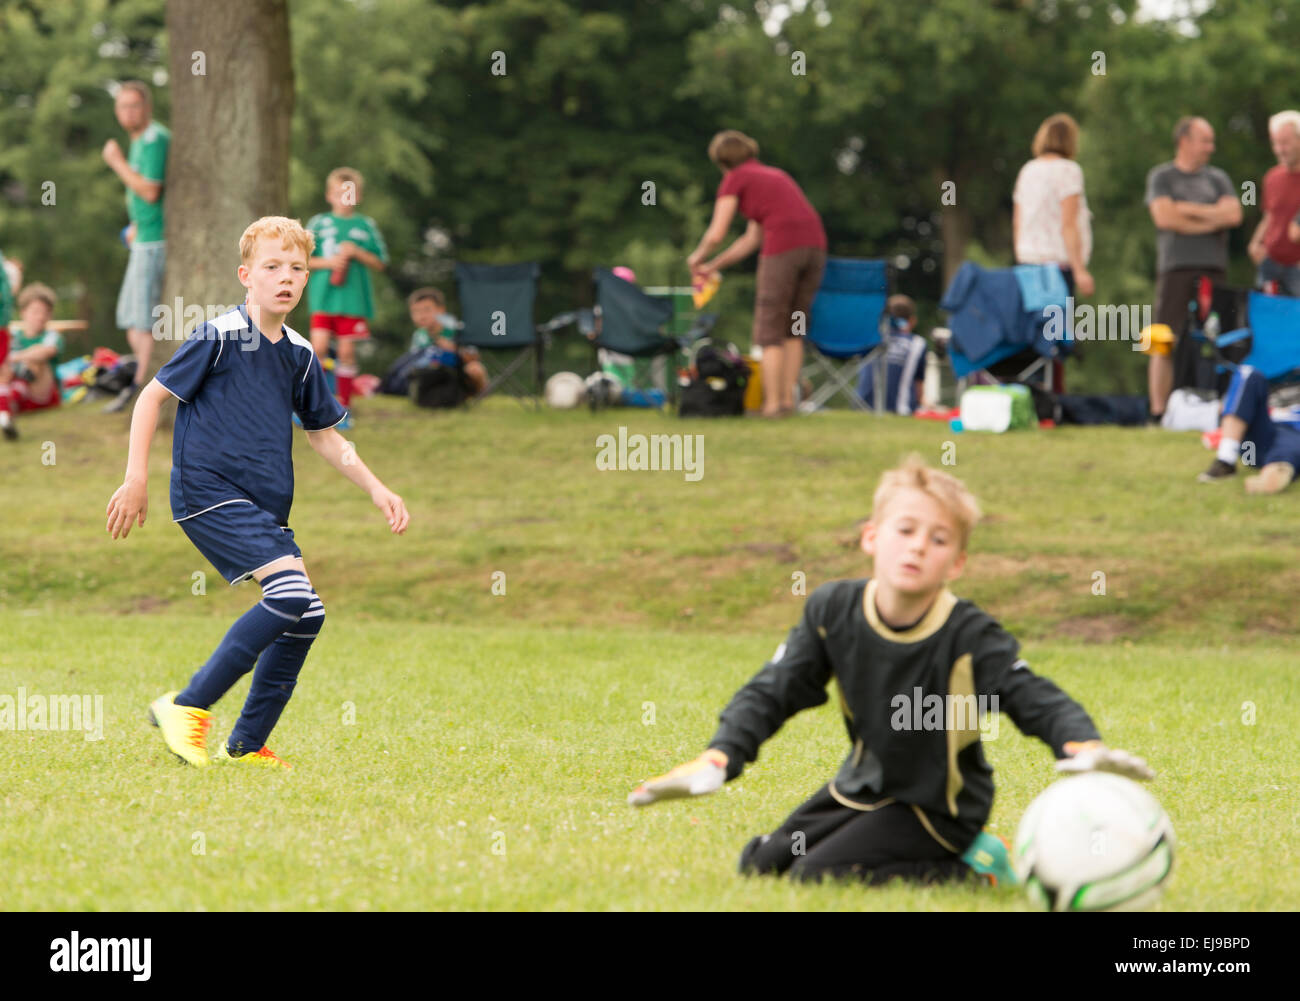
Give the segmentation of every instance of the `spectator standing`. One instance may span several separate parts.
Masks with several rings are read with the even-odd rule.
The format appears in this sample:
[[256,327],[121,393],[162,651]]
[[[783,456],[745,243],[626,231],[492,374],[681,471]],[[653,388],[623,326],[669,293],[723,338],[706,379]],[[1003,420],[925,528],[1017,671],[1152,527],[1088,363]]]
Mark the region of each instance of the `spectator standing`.
[[138,80],[123,82],[115,99],[115,115],[130,139],[129,153],[124,154],[115,138],[107,141],[102,152],[103,159],[125,184],[127,209],[130,222],[126,236],[129,248],[129,258],[116,309],[117,327],[124,330],[137,363],[134,381],[104,408],[107,413],[123,410],[145,382],[153,344],[154,307],[161,301],[165,256],[163,192],[171,132],[152,118],[152,101],[149,87]]
[[[803,344],[811,303],[820,285],[826,261],[827,240],[820,217],[789,173],[759,162],[757,141],[736,130],[725,130],[713,136],[707,154],[724,175],[716,196],[713,217],[696,250],[686,259],[693,276],[706,278],[761,249],[757,273],[752,342],[762,348],[763,416],[781,417],[794,412],[794,389],[802,366]],[[709,262],[704,260],[724,239],[738,209],[749,221],[745,233]]]
[[1204,118],[1188,116],[1179,120],[1173,133],[1177,151],[1173,160],[1155,167],[1148,173],[1145,200],[1157,230],[1157,266],[1155,323],[1168,325],[1176,340],[1172,355],[1150,355],[1148,377],[1151,421],[1162,418],[1172,388],[1195,384],[1197,355],[1187,336],[1188,306],[1200,278],[1207,277],[1213,282],[1222,282],[1226,276],[1228,231],[1242,224],[1242,211],[1233,183],[1224,171],[1208,164],[1215,149],[1215,131]]
[[1288,225],[1300,212],[1300,111],[1289,110],[1273,115],[1269,121],[1269,131],[1272,148],[1278,162],[1264,176],[1262,188],[1262,217],[1248,245],[1248,253],[1258,267],[1257,280],[1261,287],[1270,282],[1276,282],[1278,291],[1288,296],[1300,296],[1300,242],[1295,241],[1288,232]]

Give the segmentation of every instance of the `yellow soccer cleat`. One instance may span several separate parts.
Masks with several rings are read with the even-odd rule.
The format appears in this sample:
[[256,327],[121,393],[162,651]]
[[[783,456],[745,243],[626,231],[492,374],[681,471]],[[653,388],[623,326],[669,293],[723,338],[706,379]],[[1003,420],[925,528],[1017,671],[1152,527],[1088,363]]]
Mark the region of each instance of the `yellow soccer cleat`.
[[160,729],[168,748],[185,762],[198,767],[206,766],[209,762],[206,744],[207,733],[212,723],[212,715],[210,711],[194,707],[176,705],[174,699],[178,692],[170,692],[158,698],[150,705],[149,721]]
[[249,752],[237,757],[230,755],[226,745],[223,741],[216,755],[216,760],[224,764],[229,763],[236,763],[251,767],[259,767],[292,770],[292,765],[279,757],[264,746],[258,752]]

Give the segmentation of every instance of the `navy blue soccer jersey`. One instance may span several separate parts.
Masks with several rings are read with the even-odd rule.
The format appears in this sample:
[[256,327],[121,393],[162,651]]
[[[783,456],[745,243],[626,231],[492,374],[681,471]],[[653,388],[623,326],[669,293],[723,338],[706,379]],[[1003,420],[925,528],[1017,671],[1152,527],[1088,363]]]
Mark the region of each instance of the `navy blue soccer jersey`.
[[[924,377],[924,364],[927,348],[926,340],[920,335],[892,330],[887,336],[885,400],[883,410],[906,417],[918,409],[920,402],[916,389],[916,382]],[[859,394],[868,406],[874,407],[874,367],[878,361],[864,367],[859,383]]]
[[347,413],[330,392],[324,374],[309,342],[284,325],[281,338],[272,344],[251,322],[243,305],[197,328],[159,372],[156,380],[179,401],[174,430],[170,498],[174,521],[181,521],[227,503],[251,503],[273,515],[279,525],[287,525],[294,487],[292,459],[293,416],[296,412],[305,430],[324,430],[343,421]]

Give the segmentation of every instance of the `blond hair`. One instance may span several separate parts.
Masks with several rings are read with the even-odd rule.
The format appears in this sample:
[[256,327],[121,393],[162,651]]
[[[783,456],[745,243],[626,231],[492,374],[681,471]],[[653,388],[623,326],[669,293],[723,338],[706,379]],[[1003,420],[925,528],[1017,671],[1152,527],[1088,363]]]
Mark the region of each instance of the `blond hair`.
[[757,158],[759,151],[758,142],[740,131],[728,129],[717,133],[709,143],[708,152],[709,159],[722,170],[729,170],[751,159]]
[[904,489],[918,489],[934,499],[956,522],[962,550],[966,549],[971,531],[980,518],[982,513],[975,498],[960,480],[948,474],[928,467],[919,456],[912,454],[907,457],[901,465],[884,473],[874,494],[872,520],[878,522],[890,502]]
[[[21,313],[31,301],[38,300],[44,302],[53,313],[57,302],[57,296],[53,289],[42,283],[35,282],[25,285],[17,298],[17,307]],[[30,335],[32,331],[25,332]]]
[[304,229],[298,220],[281,216],[267,216],[259,219],[248,226],[240,238],[240,247],[241,263],[246,265],[250,263],[256,248],[257,241],[262,238],[280,238],[283,244],[304,252],[309,259],[315,247],[315,237]]
[[363,176],[358,170],[348,167],[334,168],[327,176],[326,181],[327,188],[336,183],[353,183],[356,203],[361,200],[364,184]]
[[1050,116],[1042,122],[1035,135],[1031,149],[1035,157],[1041,156],[1045,153],[1054,153],[1073,160],[1078,150],[1079,127],[1076,121],[1069,114],[1059,113]]

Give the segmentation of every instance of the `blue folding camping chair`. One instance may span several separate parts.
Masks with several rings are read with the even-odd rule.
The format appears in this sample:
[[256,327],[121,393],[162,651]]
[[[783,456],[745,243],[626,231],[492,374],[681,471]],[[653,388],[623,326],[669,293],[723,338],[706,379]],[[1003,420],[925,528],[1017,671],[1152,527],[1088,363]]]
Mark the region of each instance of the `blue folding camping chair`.
[[877,415],[884,412],[886,370],[883,361],[886,348],[880,325],[889,294],[889,271],[887,261],[828,257],[821,285],[813,301],[806,336],[814,350],[801,375],[814,381],[814,391],[798,406],[801,412],[812,412],[822,407],[837,395],[843,395],[854,410],[867,411],[872,409],[857,391],[862,370],[880,358],[881,364],[874,365],[874,408]]
[[1222,349],[1247,334],[1251,337],[1251,348],[1242,363],[1259,370],[1271,384],[1278,385],[1300,382],[1300,299],[1252,291],[1247,297],[1248,328],[1227,333],[1218,337],[1218,346]]

